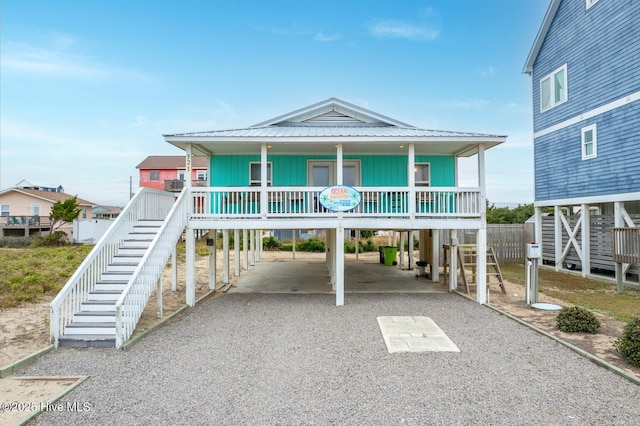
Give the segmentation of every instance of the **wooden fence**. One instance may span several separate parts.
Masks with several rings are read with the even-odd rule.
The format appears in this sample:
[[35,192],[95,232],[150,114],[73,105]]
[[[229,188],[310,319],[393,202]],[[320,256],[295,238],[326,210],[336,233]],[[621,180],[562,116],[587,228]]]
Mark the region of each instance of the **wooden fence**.
[[[614,220],[614,215],[590,215],[590,239],[591,253],[590,260],[592,270],[600,270],[613,272],[615,269],[615,263],[613,257],[613,250],[614,242],[613,238]],[[543,263],[553,265],[555,262],[555,225],[553,216],[543,217],[542,229],[543,239]],[[563,265],[569,269],[581,269],[581,262],[573,246],[568,251]],[[575,229],[580,216],[567,216],[567,220],[571,228]],[[562,251],[569,240],[569,236],[566,229],[562,229]],[[579,244],[581,243],[582,229],[579,229],[574,237]],[[629,215],[634,222],[640,226],[640,215]],[[637,268],[632,268],[633,273],[637,273]]]
[[[526,259],[526,244],[528,241],[526,236],[524,224],[487,224],[487,246],[493,248],[500,265],[515,264],[524,264]],[[475,231],[463,230],[458,230],[458,238],[460,244],[475,244],[476,240],[475,235]],[[449,244],[449,231],[443,230],[440,235],[440,241],[444,244]]]

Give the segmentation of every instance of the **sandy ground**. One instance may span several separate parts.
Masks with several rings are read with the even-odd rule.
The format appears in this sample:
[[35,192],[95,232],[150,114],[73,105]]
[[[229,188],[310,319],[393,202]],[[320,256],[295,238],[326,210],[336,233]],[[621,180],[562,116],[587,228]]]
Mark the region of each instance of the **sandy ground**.
[[[597,356],[620,368],[630,372],[640,377],[640,369],[629,367],[612,347],[614,340],[622,336],[624,324],[610,317],[596,313],[602,325],[598,333],[594,335],[579,333],[563,333],[556,329],[555,318],[557,311],[536,310],[525,304],[524,287],[506,282],[507,294],[502,294],[497,285],[490,285],[489,304],[499,309],[525,321]],[[0,311],[0,368],[4,367],[49,346],[49,299],[43,302]],[[163,315],[167,316],[185,304],[184,281],[184,265],[178,263],[178,292],[171,291],[170,268],[165,269],[163,281]],[[196,298],[208,293],[208,257],[198,257],[196,264]],[[157,322],[155,294],[148,305],[139,323],[135,335]],[[264,252],[262,261],[291,259],[291,252]],[[541,294],[538,301],[563,305],[561,301],[556,300]],[[318,258],[319,254],[302,253],[298,252],[295,258],[314,257]],[[231,259],[231,284],[235,282],[233,275],[233,253]],[[218,250],[218,265],[222,265],[221,251]],[[222,272],[218,270],[217,277],[220,284]],[[369,253],[364,255],[378,257],[378,253]],[[474,288],[470,285],[471,297],[476,297],[473,293]]]

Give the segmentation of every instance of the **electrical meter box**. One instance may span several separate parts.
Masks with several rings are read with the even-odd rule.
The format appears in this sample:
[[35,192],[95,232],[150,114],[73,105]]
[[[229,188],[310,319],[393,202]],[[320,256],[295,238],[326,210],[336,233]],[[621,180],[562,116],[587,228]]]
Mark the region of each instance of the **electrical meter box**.
[[535,243],[531,243],[526,245],[527,247],[526,257],[529,259],[541,259],[542,256],[540,244]]

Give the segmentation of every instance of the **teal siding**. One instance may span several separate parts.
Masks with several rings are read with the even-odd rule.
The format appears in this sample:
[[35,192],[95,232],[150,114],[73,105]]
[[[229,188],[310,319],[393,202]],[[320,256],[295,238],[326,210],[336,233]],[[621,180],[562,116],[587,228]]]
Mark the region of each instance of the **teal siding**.
[[[392,156],[372,155],[367,156],[345,155],[343,159],[348,160],[360,159],[361,163],[361,186],[407,186],[407,157],[403,155]],[[225,155],[223,156],[212,156],[210,161],[211,179],[212,186],[249,186],[249,162],[260,162],[260,155]],[[306,156],[274,155],[267,158],[273,165],[273,186],[307,186],[307,160],[335,160],[335,156],[318,155]],[[424,156],[416,156],[415,162],[430,163],[431,167],[431,186],[455,186],[455,160],[453,156]]]

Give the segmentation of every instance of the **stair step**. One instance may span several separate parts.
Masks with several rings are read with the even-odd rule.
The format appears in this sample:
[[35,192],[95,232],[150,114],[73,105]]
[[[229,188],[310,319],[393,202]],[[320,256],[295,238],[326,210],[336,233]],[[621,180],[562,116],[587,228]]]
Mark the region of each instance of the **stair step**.
[[119,281],[117,282],[123,281],[128,282],[129,278],[132,276],[132,272],[122,271],[109,271],[101,273],[101,282],[110,282]]
[[128,281],[114,281],[112,282],[97,282],[95,286],[94,290],[99,291],[106,291],[104,290],[113,291],[117,291],[121,292],[126,288],[127,282]]
[[111,335],[115,336],[115,322],[78,322],[69,324],[65,327],[65,331],[64,335],[68,336],[80,334],[103,335]]
[[137,267],[139,263],[136,262],[132,263],[131,262],[127,263],[121,262],[117,262],[119,263],[110,263],[108,266],[108,272],[126,272],[133,273]]
[[81,334],[76,335],[58,337],[59,347],[93,347],[102,348],[115,347],[115,333],[113,336],[105,335]]
[[115,305],[117,300],[89,300],[82,303],[81,306],[81,311],[100,311],[105,312],[103,311],[115,312]]
[[119,298],[123,291],[113,290],[95,290],[90,292],[89,291],[88,301],[108,301],[112,300],[115,301]]
[[81,323],[104,322],[111,322],[115,323],[115,311],[80,311],[75,314],[73,320],[74,323]]
[[134,246],[130,247],[120,247],[118,250],[118,255],[129,256],[134,256],[138,258],[142,258],[146,252],[148,248],[149,247],[143,247]]

